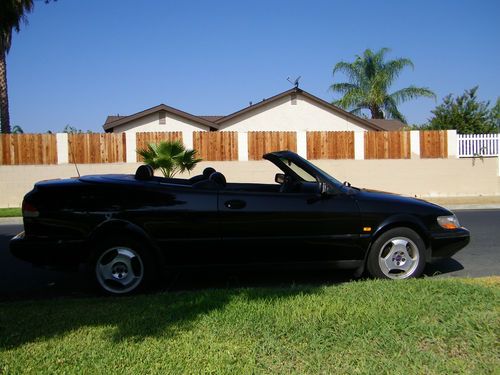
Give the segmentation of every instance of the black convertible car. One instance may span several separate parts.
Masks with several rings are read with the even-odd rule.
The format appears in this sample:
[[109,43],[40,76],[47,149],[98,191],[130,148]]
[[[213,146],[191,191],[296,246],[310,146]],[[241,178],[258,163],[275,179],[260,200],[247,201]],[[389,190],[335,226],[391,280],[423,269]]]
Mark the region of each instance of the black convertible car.
[[392,194],[361,189],[340,182],[293,152],[281,150],[263,156],[283,171],[275,176],[276,184],[227,183],[223,174],[207,167],[203,174],[189,179],[168,179],[154,176],[150,166],[140,166],[135,175],[99,175],[39,182],[25,197],[22,206],[25,231],[12,239],[10,245],[12,253],[17,257],[36,264],[54,266],[77,266],[83,263],[89,265],[100,288],[109,294],[126,294],[140,289],[162,274],[165,268],[192,265],[249,264],[314,264],[353,269],[360,276],[365,270],[374,277],[400,279],[420,276],[427,261],[437,257],[450,257],[469,243],[469,231],[462,227],[453,213],[439,206],[420,200]]

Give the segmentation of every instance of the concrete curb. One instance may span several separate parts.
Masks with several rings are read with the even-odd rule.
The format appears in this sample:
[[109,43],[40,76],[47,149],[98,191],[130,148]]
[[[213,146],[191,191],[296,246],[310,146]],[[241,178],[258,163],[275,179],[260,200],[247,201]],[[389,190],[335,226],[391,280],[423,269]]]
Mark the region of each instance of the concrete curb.
[[440,205],[450,210],[479,210],[496,209],[500,209],[500,204],[464,204],[460,205],[459,204],[455,205]]
[[22,225],[23,223],[23,221],[22,217],[7,217],[5,218],[0,218],[0,225]]

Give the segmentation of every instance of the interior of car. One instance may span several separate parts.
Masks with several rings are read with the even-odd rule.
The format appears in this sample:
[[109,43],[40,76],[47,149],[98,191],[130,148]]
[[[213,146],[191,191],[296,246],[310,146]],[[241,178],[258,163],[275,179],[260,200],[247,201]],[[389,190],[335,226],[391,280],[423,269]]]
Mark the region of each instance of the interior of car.
[[201,174],[192,177],[188,179],[174,178],[167,178],[154,176],[154,171],[152,167],[148,165],[141,165],[137,170],[135,174],[135,179],[142,181],[153,181],[164,184],[171,184],[189,186],[195,189],[215,190],[246,191],[256,192],[291,193],[309,193],[316,194],[319,190],[319,186],[318,182],[314,182],[302,181],[290,174],[277,173],[275,177],[276,184],[252,183],[227,183],[225,176],[211,167],[205,168]]

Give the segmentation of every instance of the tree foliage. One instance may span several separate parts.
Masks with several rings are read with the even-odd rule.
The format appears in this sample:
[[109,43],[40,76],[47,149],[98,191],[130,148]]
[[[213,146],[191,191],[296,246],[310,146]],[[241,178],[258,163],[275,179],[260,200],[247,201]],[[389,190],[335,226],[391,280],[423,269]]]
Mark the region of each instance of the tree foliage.
[[144,158],[144,162],[152,167],[161,171],[166,178],[171,178],[180,172],[190,171],[203,159],[196,158],[196,151],[187,149],[184,146],[180,141],[165,141],[158,144],[149,144],[146,149],[139,150],[136,152]]
[[386,61],[386,55],[390,51],[387,47],[375,52],[369,49],[365,50],[362,56],[357,55],[354,62],[338,61],[333,70],[333,76],[340,71],[346,75],[349,82],[335,83],[330,86],[330,90],[344,95],[331,103],[361,116],[363,110],[369,110],[373,119],[397,119],[406,123],[406,119],[398,109],[398,105],[406,101],[422,97],[435,98],[435,94],[428,88],[411,86],[389,93],[391,87],[405,68],[413,68],[414,66],[411,60],[406,58],[401,58]]
[[447,95],[443,100],[443,103],[437,106],[432,112],[433,115],[425,129],[434,130],[438,130],[457,129],[457,132],[463,134],[474,134],[492,133],[497,131],[500,107],[498,99],[495,107],[491,108],[488,101],[480,101],[477,96],[478,86],[467,90],[462,95],[455,97],[451,94]]

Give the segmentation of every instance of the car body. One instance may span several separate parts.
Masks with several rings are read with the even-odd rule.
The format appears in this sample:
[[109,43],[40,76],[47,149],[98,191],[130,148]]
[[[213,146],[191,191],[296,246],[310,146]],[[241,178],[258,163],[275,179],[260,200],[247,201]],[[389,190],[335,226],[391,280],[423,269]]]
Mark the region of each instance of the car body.
[[151,167],[141,166],[135,175],[99,175],[39,182],[23,199],[23,215],[25,231],[11,240],[10,247],[15,256],[35,264],[54,266],[74,266],[90,263],[99,286],[110,294],[124,294],[136,291],[152,279],[161,275],[165,267],[232,264],[314,264],[353,269],[359,274],[366,270],[373,276],[389,278],[405,278],[419,276],[425,264],[433,258],[449,257],[468,244],[470,237],[468,230],[460,226],[452,212],[440,206],[421,200],[388,193],[356,188],[347,183],[341,183],[294,152],[280,151],[263,155],[265,159],[275,164],[282,172],[275,175],[275,184],[227,183],[220,172],[208,167],[205,174],[186,179],[154,177]]

